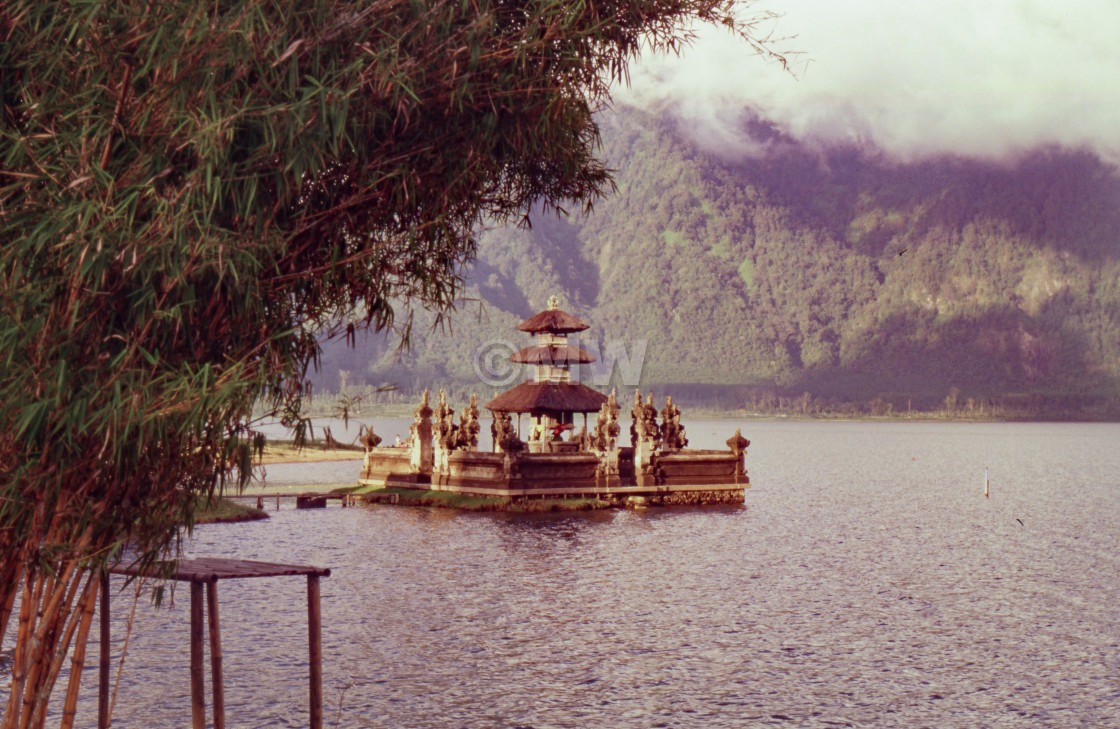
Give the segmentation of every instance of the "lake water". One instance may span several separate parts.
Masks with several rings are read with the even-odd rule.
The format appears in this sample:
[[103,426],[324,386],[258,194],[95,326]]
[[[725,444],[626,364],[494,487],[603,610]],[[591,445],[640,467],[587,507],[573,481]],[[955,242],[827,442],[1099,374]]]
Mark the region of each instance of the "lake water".
[[[267,522],[199,527],[188,549],[191,556],[224,556],[328,566],[333,574],[322,581],[325,726],[354,727],[812,727],[1120,727],[1120,424],[745,422],[751,487],[744,507],[610,511],[539,516],[479,514],[386,506],[274,512]],[[305,581],[301,577],[220,582],[228,726],[297,727],[307,725]],[[172,609],[155,610],[140,598],[114,717],[114,727],[189,727],[187,590],[180,589]],[[695,447],[719,447],[735,428],[734,422],[692,422],[687,429]],[[79,718],[94,721],[97,646],[94,636]],[[357,463],[313,465],[321,482],[354,481]],[[123,593],[114,598],[117,651],[131,599]],[[303,478],[301,467],[268,470],[274,482]],[[984,498],[985,467],[990,473],[991,498]]]

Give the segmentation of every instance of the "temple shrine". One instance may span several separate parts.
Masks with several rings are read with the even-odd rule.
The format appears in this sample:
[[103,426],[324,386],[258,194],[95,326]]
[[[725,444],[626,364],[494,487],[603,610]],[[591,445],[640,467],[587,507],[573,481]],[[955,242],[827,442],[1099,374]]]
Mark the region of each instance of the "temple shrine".
[[[382,448],[372,432],[361,439],[366,449],[359,483],[366,486],[446,491],[516,500],[531,498],[596,498],[615,504],[742,504],[749,481],[744,465],[747,441],[737,429],[724,450],[689,449],[678,409],[669,396],[659,414],[651,392],[645,401],[637,391],[631,412],[629,447],[620,443],[619,405],[614,391],[607,395],[572,379],[570,367],[595,361],[587,351],[568,342],[568,335],[586,330],[589,325],[559,308],[558,299],[551,297],[547,309],[522,322],[517,328],[535,338],[535,342],[510,356],[511,362],[533,366],[533,377],[494,397],[484,407],[491,412],[492,451],[479,451],[480,414],[475,394],[455,422],[455,412],[441,389],[434,410],[426,389],[415,412],[406,448]],[[528,416],[528,429],[523,441],[522,418]],[[588,414],[595,415],[593,428],[588,429]],[[576,416],[582,416],[581,428],[576,429]]]
[[[583,433],[586,433],[587,414],[598,412],[607,401],[607,396],[581,383],[572,381],[570,369],[571,364],[590,364],[596,359],[583,349],[569,344],[566,335],[588,329],[589,325],[559,309],[559,300],[554,296],[549,299],[548,308],[518,325],[518,330],[537,336],[535,345],[524,348],[511,356],[512,362],[530,365],[534,367],[534,377],[493,398],[485,407],[494,414],[495,423],[510,413],[517,413],[519,437],[521,414],[528,414],[530,421],[528,443],[530,452],[550,452],[553,444],[564,442],[558,435],[574,428],[574,415],[583,414]],[[560,450],[577,450],[578,440],[572,437],[567,448],[560,446]]]

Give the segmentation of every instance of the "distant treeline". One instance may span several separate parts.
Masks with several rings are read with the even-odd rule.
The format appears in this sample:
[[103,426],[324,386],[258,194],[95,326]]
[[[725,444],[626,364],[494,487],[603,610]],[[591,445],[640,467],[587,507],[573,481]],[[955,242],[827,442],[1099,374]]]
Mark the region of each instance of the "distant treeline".
[[465,301],[447,328],[429,331],[430,318],[419,312],[408,352],[399,352],[393,337],[367,337],[356,350],[334,345],[325,351],[319,384],[336,392],[344,385],[394,383],[407,393],[438,386],[491,393],[479,361],[496,347],[529,343],[515,324],[545,307],[549,295],[560,295],[563,308],[593,325],[583,336],[603,355],[623,353],[611,381],[622,391],[680,382],[696,389],[696,407],[758,411],[872,414],[971,410],[999,417],[1115,418],[1120,395],[1120,181],[1117,171],[1089,153],[1044,149],[1003,165],[949,158],[906,164],[851,150],[807,150],[790,143],[761,159],[725,158],[688,140],[671,117],[623,109],[602,119],[606,157],[616,171],[617,193],[599,202],[590,218],[533,217],[533,228],[496,229],[482,234]]
[[[964,393],[954,388],[944,398],[912,397],[890,399],[878,396],[867,400],[845,400],[835,396],[818,396],[808,391],[796,392],[769,386],[713,385],[678,383],[651,387],[641,393],[644,400],[652,391],[655,405],[660,409],[667,394],[681,407],[685,418],[744,416],[785,416],[819,418],[890,418],[976,420],[1051,420],[1120,421],[1120,403],[1099,396],[1046,393],[1010,394],[995,398]],[[305,415],[312,417],[410,417],[421,397],[419,392],[377,392],[373,386],[349,386],[342,392],[318,391],[308,400]],[[445,390],[448,401],[458,414],[477,390],[466,386],[454,386]],[[623,421],[627,418],[634,396],[633,389],[617,393]],[[484,406],[493,393],[479,396],[479,406]],[[431,402],[436,403],[438,389],[430,394]],[[483,418],[490,414],[483,409]]]

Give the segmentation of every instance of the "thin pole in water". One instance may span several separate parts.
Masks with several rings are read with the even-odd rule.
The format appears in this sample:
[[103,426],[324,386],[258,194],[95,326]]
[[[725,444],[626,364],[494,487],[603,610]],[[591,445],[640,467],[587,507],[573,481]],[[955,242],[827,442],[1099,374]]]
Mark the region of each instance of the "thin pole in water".
[[989,468],[985,466],[985,498],[989,498]]

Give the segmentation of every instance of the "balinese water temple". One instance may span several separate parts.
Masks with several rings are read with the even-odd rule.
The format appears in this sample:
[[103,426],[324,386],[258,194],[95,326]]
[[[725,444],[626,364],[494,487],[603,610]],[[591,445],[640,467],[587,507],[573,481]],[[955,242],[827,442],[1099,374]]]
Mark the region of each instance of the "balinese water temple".
[[[379,439],[370,434],[362,438],[366,451],[360,483],[367,486],[451,491],[466,494],[505,497],[510,499],[595,497],[620,504],[742,504],[749,481],[744,465],[747,442],[737,429],[724,450],[688,449],[679,410],[668,396],[659,415],[651,393],[645,400],[637,393],[632,407],[629,446],[620,445],[619,405],[613,391],[608,396],[572,379],[570,367],[595,361],[587,351],[568,343],[568,335],[588,329],[589,325],[559,308],[556,296],[550,299],[548,308],[519,324],[518,329],[535,337],[535,342],[510,356],[512,362],[533,366],[533,377],[496,396],[484,406],[491,412],[492,451],[478,450],[479,410],[474,394],[455,422],[455,413],[441,389],[433,411],[426,389],[415,412],[406,447],[377,447]],[[527,431],[522,430],[523,417],[527,417]],[[595,418],[588,430],[588,413]]]

